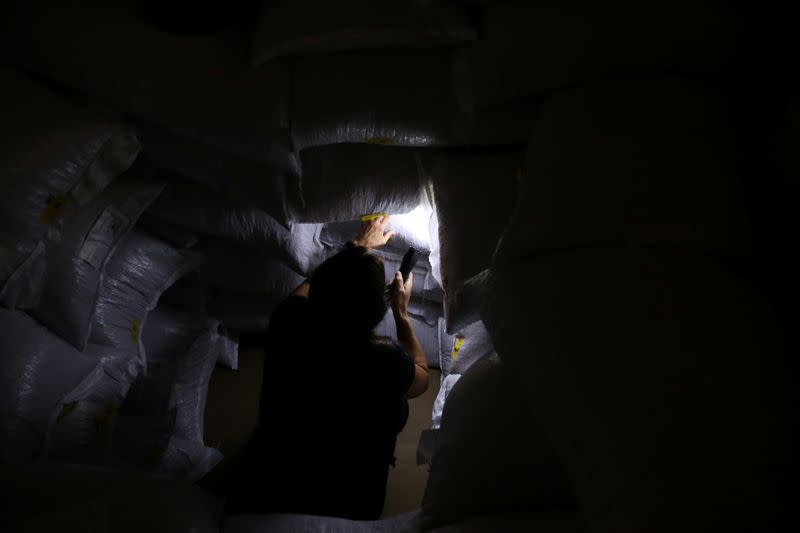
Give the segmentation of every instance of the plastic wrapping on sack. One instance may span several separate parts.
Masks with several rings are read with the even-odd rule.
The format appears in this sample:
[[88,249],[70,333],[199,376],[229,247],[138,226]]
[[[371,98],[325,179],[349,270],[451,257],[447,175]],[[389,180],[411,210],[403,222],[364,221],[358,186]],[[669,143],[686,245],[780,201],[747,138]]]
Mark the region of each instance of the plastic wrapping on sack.
[[154,309],[162,293],[179,278],[198,265],[202,259],[199,255],[176,248],[135,228],[118,245],[107,265],[97,300],[90,335],[91,342],[134,353],[146,368],[147,358],[143,344],[141,331],[145,328],[149,312]]
[[342,144],[305,149],[301,154],[303,172],[302,185],[303,205],[291,206],[291,219],[297,222],[317,222],[322,223],[355,220],[366,214],[377,213],[405,214],[411,211],[422,203],[422,181],[419,155],[414,151],[369,144]]
[[602,531],[647,530],[657,523],[665,530],[680,530],[689,522],[695,530],[759,530],[774,517],[776,479],[767,473],[787,459],[786,429],[794,415],[788,411],[785,365],[788,356],[772,308],[758,292],[729,269],[698,254],[670,249],[592,249],[558,253],[496,267],[484,315],[499,353],[509,370],[519,377],[524,399],[556,448],[571,476],[585,520]]
[[306,279],[268,253],[232,243],[208,240],[201,243],[194,249],[203,255],[205,261],[197,270],[194,277],[200,282],[215,287],[227,290],[258,294],[271,301],[281,301]]
[[45,254],[46,270],[42,291],[33,315],[51,330],[80,350],[86,345],[106,264],[121,239],[133,225],[141,213],[161,191],[163,185],[123,177],[111,184],[101,195],[80,208],[71,208],[69,213],[65,213],[61,235],[47,241]]
[[245,50],[250,37],[234,27],[205,35],[184,35],[164,31],[144,18],[136,1],[102,7],[52,5],[45,9],[28,10],[24,31],[12,33],[18,47],[15,61],[28,70],[49,78],[82,94],[177,134],[255,161],[270,163],[270,145],[288,143],[288,100],[289,78],[286,66],[281,62],[274,62],[257,69],[251,69]]
[[149,358],[148,371],[135,382],[120,411],[120,417],[115,436],[115,455],[120,461],[150,470],[160,470],[179,477],[199,478],[206,473],[222,458],[220,453],[203,445],[203,418],[208,381],[218,359],[236,361],[237,343],[220,328],[218,322],[207,318],[204,312],[184,311],[160,304],[152,313],[143,333],[145,347]]
[[443,377],[441,383],[439,391],[433,405],[432,414],[432,422],[431,429],[439,429],[441,425],[441,420],[444,407],[447,397],[452,390],[455,384],[460,378],[462,374],[450,374]]
[[204,445],[204,416],[209,382],[220,351],[229,347],[229,343],[220,341],[217,322],[212,321],[207,331],[195,341],[189,350],[177,358],[176,380],[172,385],[169,402],[170,408],[176,411],[176,424],[160,466],[160,470],[171,475],[196,480],[204,476],[222,459],[222,454],[217,450]]
[[[412,328],[426,357],[429,367],[434,368],[438,368],[439,364],[439,354],[441,343],[441,328],[439,322],[432,326],[412,316],[411,317]],[[389,309],[383,319],[374,330],[375,335],[379,337],[386,337],[397,343],[397,332],[393,312]]]
[[687,0],[677,2],[644,4],[629,2],[602,3],[578,6],[573,3],[496,3],[483,11],[482,38],[471,46],[472,70],[464,78],[456,80],[456,86],[473,91],[476,108],[486,108],[503,104],[516,105],[528,95],[611,77],[634,77],[666,72],[701,74],[718,73],[729,65],[734,55],[739,23],[730,4],[717,1],[700,3]]
[[134,380],[141,372],[139,361],[123,350],[117,350],[90,344],[87,349],[105,353],[96,367],[79,385],[60,400],[58,409],[51,418],[44,456],[48,461],[87,464],[108,464],[111,459],[113,428],[116,422],[118,410]]
[[197,233],[173,224],[158,219],[145,212],[137,222],[136,226],[140,229],[178,248],[187,249],[194,247],[200,239]]
[[77,397],[78,404],[62,404],[77,387],[91,383],[96,376],[103,372],[101,361],[110,353],[103,347],[88,345],[82,353],[49,331],[24,312],[0,309],[0,328],[4,333],[0,337],[0,421],[0,459],[4,462],[25,462],[43,458],[50,428],[58,421],[58,416],[63,413],[62,419],[79,405],[81,397]]
[[213,294],[214,289],[204,284],[193,278],[193,274],[190,274],[185,277],[178,280],[164,292],[159,300],[159,305],[163,304],[172,308],[183,311],[200,312],[206,312],[209,301]]
[[[577,512],[577,505],[571,481],[544,429],[533,415],[526,403],[519,384],[519,377],[496,357],[491,357],[476,364],[455,383],[445,402],[422,504],[422,530],[427,531],[438,526],[455,523],[472,516],[526,510],[546,513],[555,509],[561,512]],[[541,531],[563,531],[547,529]]]
[[82,465],[46,464],[4,470],[1,475],[6,493],[4,504],[4,522],[7,531],[77,533],[100,531],[119,533],[138,533],[150,531],[193,532],[218,532],[222,518],[219,500],[208,491],[189,481],[167,479],[157,474],[111,468],[90,467]]
[[[298,151],[311,147],[342,143],[358,143],[418,147],[452,144],[451,125],[453,104],[450,69],[450,51],[359,51],[361,52],[304,57],[293,60],[293,96],[291,126],[294,148]],[[306,172],[306,164],[303,160],[303,171]]]
[[498,242],[510,218],[517,199],[518,180],[524,157],[521,152],[496,151],[480,153],[449,153],[435,154],[426,164],[426,174],[431,178],[438,228],[434,241],[439,247],[436,254],[440,261],[441,280],[446,296],[446,315],[448,331],[452,333],[479,319],[483,276],[479,273],[490,266]]
[[218,290],[211,298],[208,305],[209,315],[217,319],[228,328],[238,331],[259,333],[267,330],[273,312],[279,301],[266,298],[262,294],[246,292],[225,290]]
[[263,149],[267,162],[257,161],[175,134],[142,121],[137,121],[137,128],[145,148],[141,156],[156,166],[195,184],[201,184],[217,192],[217,196],[223,195],[248,206],[255,207],[265,211],[282,223],[287,220],[287,205],[296,202],[300,195],[299,158],[292,152],[288,142],[280,144],[267,144]]
[[480,308],[486,296],[488,289],[488,280],[491,272],[487,269],[463,282],[457,291],[451,290],[449,294],[444,292],[444,314],[447,330],[450,334],[462,330],[480,319]]
[[196,271],[195,280],[212,288],[211,297],[207,307],[209,314],[222,322],[226,327],[241,331],[262,331],[266,329],[273,310],[278,303],[284,299],[306,279],[284,264],[267,253],[250,249],[239,245],[217,241],[198,244],[198,249],[205,257],[204,264]]
[[135,381],[120,408],[120,415],[115,427],[114,446],[114,458],[143,469],[150,470],[157,468],[160,458],[167,446],[175,424],[175,411],[170,408],[169,402],[171,387],[176,378],[178,358],[190,349],[195,340],[204,334],[210,324],[204,311],[176,309],[160,302],[158,306],[150,312],[147,322],[142,330],[142,341],[149,360],[146,373],[141,374]]
[[195,232],[201,236],[210,236],[244,245],[272,254],[285,261],[297,272],[306,276],[317,264],[321,246],[319,239],[321,225],[292,223],[284,225],[260,208],[248,207],[208,188],[194,184],[174,182],[167,185],[162,195],[147,211],[148,224],[156,224],[151,219],[165,222]]
[[500,106],[485,108],[477,106],[472,79],[475,60],[472,47],[465,46],[452,49],[452,82],[454,86],[454,106],[452,127],[454,142],[460,146],[525,146],[547,96],[543,95],[539,96],[530,95],[525,98]]
[[0,147],[3,163],[0,180],[4,193],[0,201],[0,304],[9,307],[29,308],[38,287],[28,285],[39,282],[29,269],[35,262],[31,256],[48,233],[57,233],[61,216],[68,204],[82,205],[97,195],[111,180],[130,166],[139,151],[139,143],[133,131],[125,125],[104,118],[51,92],[40,84],[18,73],[0,68],[0,111],[6,130],[15,134],[3,137]]
[[537,253],[585,247],[672,246],[693,248],[728,257],[747,256],[752,250],[752,231],[748,217],[738,144],[730,108],[720,92],[701,84],[674,79],[607,84],[559,92],[549,100],[532,135],[517,204],[495,259],[504,261]]
[[[406,214],[391,214],[386,230],[396,232],[389,242],[379,249],[384,252],[404,254],[410,245],[423,252],[431,251],[430,218],[432,214],[432,205],[426,200]],[[340,248],[357,236],[363,223],[360,219],[355,221],[339,222],[325,224],[322,229],[319,238],[322,243],[333,248]],[[375,216],[379,213],[371,213],[364,216]]]
[[216,363],[233,370],[238,370],[239,340],[238,334],[225,328],[222,324],[219,329],[219,340],[220,346]]
[[495,353],[491,337],[482,321],[476,321],[455,333],[446,337],[448,348],[440,351],[440,369],[444,377],[451,374],[463,374],[477,361],[487,358]]
[[253,62],[257,65],[281,56],[327,53],[335,51],[410,48],[424,48],[449,45],[476,39],[477,34],[465,7],[418,1],[393,6],[362,0],[345,0],[334,5],[324,0],[306,0],[301,2],[284,0],[265,3],[259,18],[259,23],[253,46]]

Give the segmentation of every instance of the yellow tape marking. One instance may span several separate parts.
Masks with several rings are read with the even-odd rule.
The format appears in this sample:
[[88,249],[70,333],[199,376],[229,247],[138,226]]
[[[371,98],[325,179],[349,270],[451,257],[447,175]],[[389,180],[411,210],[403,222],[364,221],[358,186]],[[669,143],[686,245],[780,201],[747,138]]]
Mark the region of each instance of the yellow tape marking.
[[131,322],[130,332],[132,343],[138,343],[139,324],[138,320],[134,319]]
[[77,401],[73,401],[67,403],[62,406],[62,408],[57,417],[57,421],[61,422],[60,421],[74,411],[77,406],[78,402]]
[[452,360],[455,360],[457,356],[458,351],[459,351],[464,339],[463,337],[457,337],[452,352],[451,356]]
[[68,201],[68,195],[58,195],[49,197],[40,215],[41,222],[47,225],[49,225],[53,223],[59,212]]
[[382,212],[378,213],[374,213],[362,215],[360,218],[361,221],[367,221],[379,218],[388,215],[388,213]]
[[380,145],[391,145],[395,144],[394,139],[387,137],[369,137],[364,139],[365,144]]
[[111,401],[99,412],[95,415],[94,420],[95,424],[95,428],[97,432],[102,432],[108,425],[110,421],[115,413],[117,409],[117,401]]

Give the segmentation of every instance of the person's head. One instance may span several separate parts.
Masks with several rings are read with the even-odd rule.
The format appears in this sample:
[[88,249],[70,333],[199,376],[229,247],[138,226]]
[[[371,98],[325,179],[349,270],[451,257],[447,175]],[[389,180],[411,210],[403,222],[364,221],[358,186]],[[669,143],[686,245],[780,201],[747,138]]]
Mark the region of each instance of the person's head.
[[361,335],[369,334],[383,318],[387,310],[385,296],[386,282],[383,261],[379,258],[368,253],[365,247],[351,247],[332,257],[319,266],[310,277],[309,299],[322,320],[333,327],[343,330],[342,334]]

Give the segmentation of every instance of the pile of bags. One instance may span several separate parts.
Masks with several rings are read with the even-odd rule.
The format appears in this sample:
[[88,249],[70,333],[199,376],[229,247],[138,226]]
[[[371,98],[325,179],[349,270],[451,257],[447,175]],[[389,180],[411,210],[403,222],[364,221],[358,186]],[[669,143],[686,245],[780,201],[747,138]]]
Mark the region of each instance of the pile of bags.
[[[133,129],[65,99],[18,73],[2,70],[3,90],[0,110],[12,132],[3,143],[10,164],[0,175],[6,195],[0,222],[2,261],[0,327],[3,331],[0,364],[0,382],[4,383],[0,409],[0,459],[5,465],[43,461],[103,465],[137,465],[193,480],[203,476],[221,459],[220,454],[203,443],[203,413],[210,374],[218,360],[236,366],[237,342],[199,305],[194,312],[171,316],[168,310],[153,314],[163,293],[179,279],[200,267],[203,255],[163,239],[136,225],[143,213],[161,194],[165,185],[147,165],[135,161],[141,148]],[[156,454],[131,436],[160,435],[164,444]],[[141,404],[151,407],[158,397],[165,401],[149,411]]]

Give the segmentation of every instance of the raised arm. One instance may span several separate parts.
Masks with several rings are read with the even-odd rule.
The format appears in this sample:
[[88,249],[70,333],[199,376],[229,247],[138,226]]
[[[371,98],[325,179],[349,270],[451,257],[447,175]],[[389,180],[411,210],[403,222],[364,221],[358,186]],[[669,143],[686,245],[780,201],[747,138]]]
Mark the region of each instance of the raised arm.
[[392,287],[392,298],[391,303],[396,325],[398,342],[413,358],[415,370],[413,381],[407,393],[407,398],[414,398],[423,394],[427,389],[429,382],[429,371],[426,357],[414,332],[407,310],[413,284],[413,273],[409,274],[407,281],[403,283],[401,272],[396,272]]

